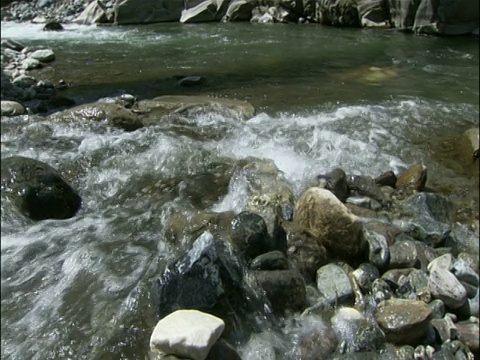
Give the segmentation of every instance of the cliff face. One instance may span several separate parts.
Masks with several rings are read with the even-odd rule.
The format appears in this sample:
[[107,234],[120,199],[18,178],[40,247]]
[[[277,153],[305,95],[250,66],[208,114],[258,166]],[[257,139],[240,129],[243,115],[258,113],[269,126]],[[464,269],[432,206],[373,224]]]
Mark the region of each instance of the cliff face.
[[478,34],[479,24],[479,0],[473,0],[92,0],[48,0],[18,1],[2,0],[2,20],[42,22],[52,18],[64,22],[73,22],[85,24],[98,24],[105,23],[121,25],[179,21],[185,23],[214,21],[247,21],[263,23],[281,22],[286,23],[315,23],[336,26],[394,28],[404,31],[425,34],[451,35]]

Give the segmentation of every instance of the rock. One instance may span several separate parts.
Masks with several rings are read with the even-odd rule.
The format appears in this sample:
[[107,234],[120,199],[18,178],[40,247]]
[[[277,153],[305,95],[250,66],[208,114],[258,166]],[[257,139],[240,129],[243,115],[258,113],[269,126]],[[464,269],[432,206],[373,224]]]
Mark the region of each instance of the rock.
[[467,130],[463,135],[460,143],[458,147],[461,151],[460,155],[465,161],[470,163],[474,161],[478,158],[478,154],[475,158],[474,152],[480,148],[479,141],[479,128],[475,127]]
[[201,85],[205,83],[205,78],[200,76],[189,76],[185,77],[182,77],[177,81],[175,85],[178,86],[188,87]]
[[340,26],[359,27],[360,25],[356,2],[351,0],[319,0],[317,3],[317,10],[316,14],[317,22],[324,25]]
[[434,267],[438,267],[449,271],[452,269],[453,261],[454,263],[454,258],[452,254],[451,253],[447,253],[437,257],[429,263],[427,268],[430,273]]
[[23,44],[15,40],[11,39],[2,39],[1,41],[1,45],[2,51],[5,47],[6,48],[19,52],[22,51],[25,47]]
[[183,0],[167,0],[160,2],[156,0],[123,0],[121,1],[117,1],[114,8],[114,23],[120,25],[165,22],[180,21],[182,10],[184,9],[185,5]]
[[424,191],[427,178],[427,168],[422,164],[417,164],[404,171],[398,178],[396,184],[396,188],[402,188],[410,190],[420,191]]
[[390,27],[388,9],[384,0],[357,0],[357,8],[358,14],[360,21],[361,26],[365,27],[382,28],[386,28]]
[[27,58],[22,61],[22,66],[21,64],[22,69],[27,70],[31,70],[41,66],[39,61],[35,59],[31,58]]
[[60,31],[64,30],[63,26],[57,21],[50,21],[45,24],[43,28],[43,31]]
[[407,268],[414,267],[417,262],[417,258],[418,256],[415,245],[413,241],[405,240],[397,241],[390,247],[390,262],[389,267],[390,269],[403,268]]
[[225,360],[242,360],[240,356],[237,352],[233,346],[223,339],[219,339],[216,343],[214,343],[209,352],[206,360],[216,360],[220,359]]
[[1,162],[1,192],[12,200],[21,213],[34,220],[55,219],[65,219],[73,217],[77,212],[81,205],[81,198],[77,193],[62,177],[57,171],[45,163],[33,159],[17,156],[12,157],[3,158]]
[[458,340],[453,340],[455,341],[447,342],[442,344],[440,349],[435,352],[434,357],[435,360],[440,360],[463,359],[475,359],[474,355],[468,348],[465,344]]
[[317,271],[317,287],[321,295],[321,302],[332,305],[351,305],[354,301],[354,295],[351,282],[347,274],[341,266],[332,263],[321,267]]
[[364,228],[364,235],[363,235],[367,242],[369,247],[368,258],[369,262],[380,270],[383,270],[387,268],[390,262],[390,249],[387,242],[386,237],[382,235]]
[[376,184],[372,178],[365,176],[351,176],[348,182],[348,186],[352,194],[354,194],[362,196],[366,196],[377,201],[378,202],[383,205],[388,205],[387,200],[384,194],[381,190],[379,186]]
[[226,243],[219,241],[215,241],[210,232],[204,232],[193,244],[192,248],[185,254],[167,265],[155,282],[152,297],[157,315],[161,318],[177,309],[194,309],[211,313],[222,318],[231,327],[229,316],[239,316],[232,312],[232,308],[241,312],[244,299],[242,284],[243,277],[241,260],[236,257]]
[[191,8],[186,9],[182,11],[180,19],[180,23],[193,23],[200,22],[219,21],[226,13],[229,3],[229,1],[225,0],[206,0]]
[[27,111],[25,107],[21,104],[15,101],[3,100],[1,102],[1,116],[12,116],[23,115],[27,113]]
[[252,1],[248,0],[233,0],[229,5],[223,20],[228,21],[249,21],[252,16],[252,11],[256,4]]
[[318,243],[317,238],[307,229],[293,222],[284,221],[283,224],[286,234],[287,244],[287,251],[288,257],[291,262],[302,274],[308,283],[314,282],[316,277],[316,272],[321,266],[326,265],[329,261],[329,257],[325,247]]
[[30,76],[26,75],[20,75],[13,80],[12,83],[18,87],[23,88],[28,88],[36,84],[36,79]]
[[470,266],[467,261],[460,258],[457,258],[453,263],[450,270],[465,288],[467,293],[467,298],[473,298],[477,292],[479,287],[479,277]]
[[260,215],[246,211],[239,213],[231,222],[230,237],[231,242],[241,254],[248,258],[252,259],[260,255],[276,249],[267,229],[266,223]]
[[250,266],[252,270],[288,270],[288,262],[286,256],[281,251],[275,250],[276,251],[271,251],[258,256],[254,258]]
[[422,301],[398,299],[392,299],[381,302],[378,306],[375,318],[379,325],[385,334],[386,340],[398,345],[415,343],[424,337],[427,333],[429,322],[432,316],[431,309]]
[[133,131],[142,127],[143,125],[134,112],[117,104],[109,103],[92,103],[81,105],[59,112],[53,114],[48,117],[53,121],[58,122],[62,121],[69,122],[78,122],[87,120],[106,123],[108,125],[120,128],[129,131]]
[[352,274],[355,278],[363,293],[365,294],[369,292],[371,288],[373,283],[380,275],[379,270],[373,265],[369,263],[361,263],[359,267],[352,272]]
[[446,316],[441,319],[431,319],[431,323],[438,333],[442,342],[443,343],[447,341],[451,341],[457,339],[458,335],[458,331],[450,316]]
[[473,354],[475,354],[475,358],[478,358],[479,352],[479,322],[478,317],[472,317],[466,321],[460,321],[457,323],[455,325],[458,335],[458,340],[462,341],[465,345],[469,347]]
[[336,168],[324,175],[317,175],[318,184],[317,186],[331,191],[341,202],[345,202],[349,195],[349,189],[346,174],[341,168]]
[[337,338],[342,340],[342,350],[348,353],[353,352],[359,352],[374,351],[381,347],[385,341],[384,335],[376,324],[367,320],[360,312],[353,308],[345,307],[339,309],[331,319],[332,328]]
[[40,49],[35,51],[29,55],[29,58],[35,59],[41,62],[47,63],[55,60],[55,53],[50,49]]
[[[73,20],[74,23],[86,25],[92,24],[105,23],[111,22],[112,16],[108,14],[107,8],[102,1],[94,0],[88,4],[84,10]],[[118,1],[116,3],[117,9],[126,1],[120,2],[120,5]],[[140,11],[140,7],[135,10]]]
[[243,350],[241,354],[242,359],[263,360],[276,360],[275,350],[271,340],[266,333],[262,333],[258,334],[258,333],[253,332],[250,337],[247,343],[243,346]]
[[295,213],[295,221],[309,229],[316,237],[320,244],[324,246],[329,253],[342,259],[361,262],[366,252],[366,242],[363,237],[362,226],[357,217],[352,214],[330,191],[319,188],[308,188],[302,195],[296,204]]
[[253,117],[255,111],[252,105],[246,102],[229,99],[216,98],[204,96],[184,96],[180,95],[176,96],[162,96],[152,99],[142,100],[136,103],[133,108],[138,114],[140,118],[145,125],[153,125],[158,124],[169,119],[172,115],[185,117],[189,118],[197,116],[203,113],[208,113],[212,112],[226,116],[245,120]]
[[470,34],[478,28],[480,14],[479,3],[475,0],[465,0],[460,2],[449,0],[440,0],[437,9],[437,16],[439,20],[438,28],[439,28],[441,34],[446,35],[455,35]]
[[195,310],[178,310],[168,315],[160,320],[155,327],[150,339],[150,347],[152,351],[157,351],[164,354],[188,358],[194,360],[205,360],[211,348],[221,335],[225,327],[223,320],[212,315]]
[[297,269],[291,269],[287,270],[253,271],[252,273],[259,285],[265,292],[274,312],[277,313],[282,313],[286,310],[300,311],[304,309],[306,302],[306,293],[304,280],[300,273]]
[[393,294],[393,292],[389,284],[386,280],[385,280],[381,278],[374,280],[371,292],[373,296],[375,301],[377,304],[385,300],[392,298]]
[[443,196],[438,194],[422,192],[423,193],[414,194],[403,201],[403,206],[412,213],[419,216],[423,214],[428,216],[437,221],[443,223],[453,223],[455,219],[456,208],[452,201]]
[[445,303],[445,305],[452,309],[456,309],[462,306],[467,299],[467,294],[465,289],[455,276],[450,271],[437,267],[433,267],[430,272],[428,286],[433,297],[440,299]]

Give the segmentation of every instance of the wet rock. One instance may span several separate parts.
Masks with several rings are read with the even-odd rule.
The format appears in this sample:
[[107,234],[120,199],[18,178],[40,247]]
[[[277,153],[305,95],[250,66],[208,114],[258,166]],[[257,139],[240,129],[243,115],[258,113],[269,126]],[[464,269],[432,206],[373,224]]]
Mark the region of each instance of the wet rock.
[[37,60],[41,62],[46,63],[51,62],[55,60],[55,53],[50,49],[40,49],[35,51],[29,55],[29,58]]
[[445,303],[445,305],[452,309],[456,309],[462,306],[467,299],[467,294],[465,289],[455,276],[450,271],[437,267],[433,267],[429,275],[429,284],[428,282],[429,289],[433,297],[440,299]]
[[389,283],[385,280],[381,278],[380,278],[373,281],[371,293],[373,295],[374,299],[377,304],[385,300],[387,300],[393,297],[394,293]]
[[111,103],[92,103],[81,105],[59,112],[53,114],[48,117],[55,122],[71,122],[90,121],[103,122],[109,125],[123,129],[127,131],[133,131],[143,127],[142,123],[138,118],[135,113],[119,105]]
[[22,69],[29,70],[31,70],[40,67],[40,61],[36,59],[31,58],[27,58],[23,60],[21,65]]
[[1,164],[1,192],[12,200],[21,213],[34,220],[55,219],[65,219],[73,217],[77,212],[81,205],[81,198],[77,193],[63,178],[58,171],[43,162],[25,157],[16,156],[2,159]]
[[354,294],[350,280],[347,274],[341,266],[334,264],[328,264],[323,266],[317,270],[317,287],[321,295],[321,302],[326,304],[333,305],[335,304],[340,305],[349,305],[353,304],[354,298]]
[[427,178],[427,168],[422,164],[417,164],[404,171],[398,178],[396,184],[396,188],[401,188],[418,191],[424,191]]
[[361,263],[359,267],[352,272],[352,274],[355,278],[363,293],[368,293],[370,290],[374,281],[380,276],[379,270],[373,265],[369,263]]
[[346,173],[340,168],[336,168],[324,175],[317,175],[318,184],[317,186],[331,191],[341,202],[345,202],[348,196],[350,191],[348,185]]
[[463,359],[474,359],[474,355],[467,346],[458,340],[453,340],[455,341],[446,342],[441,345],[441,348],[434,353],[434,360],[440,360]]
[[176,83],[177,86],[189,87],[203,85],[205,82],[205,78],[200,76],[187,76],[185,77],[181,77]]
[[401,241],[396,241],[390,248],[390,262],[389,267],[390,269],[399,268],[407,268],[414,267],[417,262],[417,258],[418,256],[415,245],[412,241],[406,240]]
[[[113,16],[109,12],[107,8],[102,1],[94,0],[88,4],[84,10],[73,20],[74,23],[87,25],[92,24],[107,23],[112,21]],[[125,1],[119,4],[116,3],[117,9],[126,2]],[[137,8],[135,13],[139,12],[141,8]]]
[[376,324],[367,320],[360,312],[353,308],[344,307],[339,309],[331,319],[332,328],[338,340],[343,342],[342,347],[342,351],[347,352],[363,352],[376,350],[381,347],[385,341],[384,335]]
[[388,186],[392,188],[395,188],[397,180],[397,178],[393,171],[388,171],[384,173],[383,173],[377,177],[372,180],[378,185],[382,187],[384,186]]
[[306,293],[304,280],[299,271],[295,269],[291,269],[287,270],[253,271],[252,273],[259,285],[265,292],[274,312],[277,313],[282,313],[286,310],[300,311],[305,307],[306,301]]
[[164,22],[179,21],[180,19],[182,10],[186,7],[183,1],[175,0],[168,0],[160,4],[155,0],[127,0],[120,2],[116,2],[115,7],[115,17],[114,22],[119,25]]
[[242,360],[240,356],[237,352],[233,346],[223,339],[219,339],[218,341],[214,343],[209,352],[206,360],[216,360],[220,359],[225,360]]
[[403,202],[403,204],[411,213],[420,215],[421,214],[426,214],[436,221],[443,223],[450,223],[454,222],[456,209],[452,201],[441,195],[433,193],[422,192],[422,193],[412,195]]
[[230,3],[225,15],[222,21],[249,21],[252,16],[252,11],[256,3],[250,1],[244,0],[235,0]]
[[43,31],[61,31],[65,29],[63,27],[60,23],[56,21],[50,21],[45,24],[43,28]]
[[295,221],[306,227],[316,236],[318,240],[327,250],[331,254],[344,260],[361,261],[366,255],[367,244],[363,237],[362,226],[357,217],[352,214],[330,191],[319,188],[310,188],[302,194],[296,205],[295,212]]
[[417,269],[413,269],[408,275],[407,277],[413,289],[418,300],[424,301],[425,303],[429,304],[431,300],[431,295],[430,291],[428,287],[428,275],[422,271]]
[[364,196],[368,197],[375,200],[383,205],[387,205],[387,200],[385,196],[378,185],[374,181],[372,178],[365,176],[353,176],[349,178],[348,185],[351,192],[353,194]]
[[288,262],[286,256],[281,251],[275,250],[277,251],[271,251],[258,256],[254,258],[250,266],[252,270],[288,270]]
[[282,223],[286,233],[288,258],[292,263],[302,274],[305,278],[307,282],[315,282],[316,272],[321,266],[326,265],[329,261],[329,257],[325,247],[318,243],[317,238],[307,229],[293,222],[288,222],[286,221]]
[[194,360],[205,360],[211,348],[221,335],[225,327],[223,320],[212,315],[195,310],[178,310],[168,315],[160,320],[155,327],[150,339],[150,347],[152,351],[156,351],[165,354],[188,358]]
[[200,22],[219,21],[225,14],[228,7],[229,2],[222,0],[217,2],[212,0],[206,0],[193,7],[189,8],[188,7],[182,11],[181,17],[179,21],[182,23],[193,23]]
[[1,116],[13,116],[26,114],[27,112],[26,108],[21,104],[15,101],[2,100],[1,103]]
[[454,263],[454,258],[452,254],[451,253],[447,253],[437,257],[429,263],[428,268],[427,266],[428,271],[432,271],[433,268],[436,267],[450,271],[452,269],[453,261]]
[[1,45],[2,51],[4,48],[8,48],[10,49],[18,52],[22,51],[25,47],[26,46],[16,40],[10,39],[2,39],[1,41]]
[[155,281],[152,296],[157,315],[161,318],[178,309],[193,309],[210,313],[223,319],[228,327],[232,326],[232,318],[239,315],[232,312],[232,307],[236,311],[241,311],[244,299],[242,284],[243,277],[242,272],[243,265],[240,259],[236,257],[226,243],[219,241],[215,241],[210,232],[204,232],[193,244],[192,248],[185,254],[166,266],[162,273]]
[[408,360],[415,359],[415,348],[409,345],[405,345],[398,348],[396,352],[396,356],[398,360]]
[[332,328],[319,317],[315,316],[305,316],[303,315],[295,318],[295,327],[286,333],[289,344],[293,338],[297,341],[286,349],[291,349],[288,353],[292,359],[318,359],[319,353],[323,357],[327,358],[334,350],[337,344],[337,340]]
[[431,319],[431,309],[422,301],[398,299],[392,299],[379,303],[375,317],[379,325],[385,334],[386,340],[395,344],[411,344],[416,342],[423,338],[427,333],[429,322]]
[[248,341],[244,346],[241,352],[242,359],[265,360],[277,360],[273,343],[267,335],[262,333],[258,334],[256,333],[252,333]]
[[15,85],[21,88],[28,88],[36,84],[36,79],[30,76],[26,75],[20,75],[20,76],[13,78],[15,79],[11,82]]
[[368,259],[371,264],[375,266],[380,270],[382,270],[388,267],[390,262],[390,249],[387,242],[386,237],[382,235],[364,228],[364,237],[368,244]]
[[431,308],[432,312],[432,319],[442,319],[445,315],[446,311],[445,308],[445,304],[439,299],[434,299],[427,305]]
[[239,118],[245,120],[253,117],[255,110],[253,106],[247,102],[229,99],[217,98],[202,96],[184,96],[180,95],[176,96],[162,96],[137,102],[133,108],[145,125],[153,125],[158,124],[169,119],[172,115],[190,118],[206,113],[215,113],[229,117]]
[[234,217],[231,224],[230,235],[231,242],[238,250],[243,255],[251,259],[270,251],[276,250],[267,229],[266,223],[260,215],[248,211],[244,211]]

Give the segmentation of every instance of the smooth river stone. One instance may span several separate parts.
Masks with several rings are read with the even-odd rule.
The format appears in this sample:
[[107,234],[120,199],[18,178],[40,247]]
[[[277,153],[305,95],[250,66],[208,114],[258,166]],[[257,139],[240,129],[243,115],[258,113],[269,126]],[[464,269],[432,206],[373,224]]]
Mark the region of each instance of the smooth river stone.
[[467,299],[467,293],[464,287],[456,277],[448,270],[436,266],[431,269],[428,284],[429,289],[433,297],[440,299],[444,302],[446,306],[452,309],[456,309],[462,306]]
[[414,343],[424,337],[427,331],[432,315],[431,309],[423,301],[399,299],[393,299],[380,302],[375,317],[379,325],[384,332],[387,341],[400,345]]

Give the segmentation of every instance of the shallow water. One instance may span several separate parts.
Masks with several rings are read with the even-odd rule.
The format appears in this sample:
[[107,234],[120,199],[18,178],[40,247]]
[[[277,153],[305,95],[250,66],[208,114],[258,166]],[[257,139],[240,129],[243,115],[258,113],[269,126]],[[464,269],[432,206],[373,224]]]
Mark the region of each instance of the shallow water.
[[[467,129],[479,125],[479,76],[478,43],[475,39],[416,37],[389,31],[338,29],[315,26],[232,24],[162,24],[137,27],[96,27],[71,25],[62,33],[41,32],[41,25],[2,23],[2,34],[32,46],[43,45],[53,48],[58,59],[35,74],[36,78],[64,79],[73,85],[63,93],[81,103],[128,91],[141,99],[167,94],[205,94],[248,100],[257,108],[257,116],[245,122],[212,114],[200,116],[185,127],[199,136],[189,137],[169,123],[128,133],[91,123],[69,125],[52,123],[39,116],[1,118],[2,157],[21,155],[38,159],[60,169],[82,196],[84,206],[72,220],[31,222],[18,215],[7,201],[2,201],[1,275],[2,359],[39,359],[60,358],[83,359],[142,359],[154,321],[148,297],[152,280],[166,262],[184,251],[179,244],[167,243],[163,232],[166,220],[179,203],[221,211],[241,211],[245,205],[246,190],[241,178],[228,179],[229,171],[237,160],[251,156],[272,159],[285,176],[297,197],[314,176],[339,166],[349,173],[375,176],[389,169],[397,173],[417,162],[425,162],[429,171],[428,186],[467,207],[470,217],[478,217],[478,165],[465,164],[455,158],[456,151],[448,145]],[[176,86],[172,76],[201,75],[207,80],[203,86],[185,88]],[[203,175],[216,174],[224,180],[220,189],[209,188]],[[199,196],[185,196],[185,183],[200,186]]]

